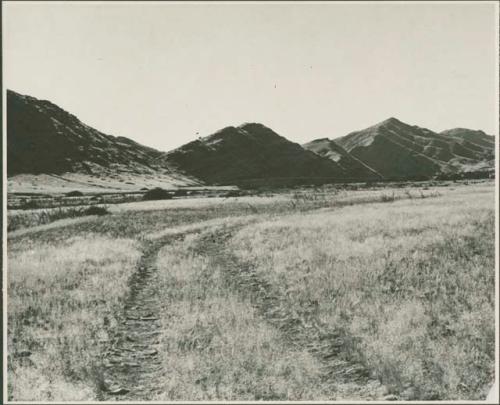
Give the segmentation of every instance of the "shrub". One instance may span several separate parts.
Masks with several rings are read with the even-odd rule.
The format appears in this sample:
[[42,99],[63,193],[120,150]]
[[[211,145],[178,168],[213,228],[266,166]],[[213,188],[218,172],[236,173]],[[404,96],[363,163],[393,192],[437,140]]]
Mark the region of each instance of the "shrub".
[[90,206],[83,211],[83,215],[99,215],[99,216],[108,214],[110,213],[107,208],[108,207],[102,206]]
[[382,194],[380,197],[380,201],[383,202],[391,202],[395,201],[395,196],[393,191],[391,195],[387,194]]
[[22,199],[19,209],[33,209],[40,208],[40,206],[39,202],[34,199]]
[[173,197],[172,196],[168,191],[158,187],[145,192],[143,196],[143,200],[159,200],[170,199]]
[[73,190],[75,191],[66,192],[68,193],[64,194],[68,197],[79,197],[83,196],[83,193],[77,190]]
[[229,190],[225,195],[226,199],[228,197],[238,197],[244,195],[244,193],[240,190]]

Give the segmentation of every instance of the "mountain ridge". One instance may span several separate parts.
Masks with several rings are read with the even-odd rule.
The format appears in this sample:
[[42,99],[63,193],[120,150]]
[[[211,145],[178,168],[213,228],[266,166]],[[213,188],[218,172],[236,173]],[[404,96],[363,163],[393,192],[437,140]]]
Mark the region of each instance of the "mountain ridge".
[[[486,134],[482,131],[475,131],[462,128],[443,131],[439,133],[414,125],[407,124],[393,117],[361,130],[352,132],[344,136],[331,140],[337,147],[341,147],[354,158],[358,159],[374,170],[385,178],[394,178],[407,179],[465,172],[480,171],[492,171],[494,167],[494,137]],[[311,148],[312,141],[304,146]],[[323,155],[329,152],[323,150]]]
[[235,126],[227,126],[211,134],[194,140],[167,152],[157,150],[125,137],[105,134],[83,123],[74,115],[47,100],[40,100],[7,89],[7,173],[9,178],[24,175],[34,177],[42,175],[65,180],[72,176],[87,176],[85,181],[95,185],[101,181],[103,188],[109,178],[116,182],[116,188],[158,184],[176,187],[199,185],[273,185],[314,184],[329,182],[375,181],[384,180],[430,178],[438,175],[477,171],[493,171],[495,138],[478,129],[454,128],[438,133],[425,128],[407,124],[392,116],[370,127],[333,139],[319,138],[301,145],[291,141],[260,123],[248,122]]
[[124,137],[117,137],[105,134],[83,123],[74,115],[47,100],[40,100],[7,89],[7,177],[18,175],[47,175],[58,176],[77,173],[85,177],[90,182],[101,183],[101,179],[107,179],[109,183],[117,183],[119,189],[127,183],[133,183],[137,177],[142,184],[147,178],[156,177],[150,184],[157,183],[168,185],[195,185],[201,182],[170,166],[161,160],[164,153]]

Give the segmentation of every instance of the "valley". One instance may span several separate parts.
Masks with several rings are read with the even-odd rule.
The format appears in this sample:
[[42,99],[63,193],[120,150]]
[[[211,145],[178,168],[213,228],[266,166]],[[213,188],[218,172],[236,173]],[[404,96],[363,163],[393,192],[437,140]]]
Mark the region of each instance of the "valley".
[[484,399],[494,373],[494,184],[490,181],[473,182],[344,189],[333,187],[286,190],[251,196],[183,198],[108,205],[108,213],[72,219],[60,219],[43,226],[29,226],[8,233],[8,356],[9,399],[21,401],[45,401],[55,397],[66,401],[121,400],[379,400]]
[[182,401],[441,400],[484,400],[494,378],[495,336],[495,235],[494,136],[461,128],[438,133],[391,118],[365,129],[337,138],[320,138],[299,146],[259,122],[230,126],[165,153],[127,139],[103,134],[52,103],[9,91],[7,95],[7,252],[8,398],[12,401]]

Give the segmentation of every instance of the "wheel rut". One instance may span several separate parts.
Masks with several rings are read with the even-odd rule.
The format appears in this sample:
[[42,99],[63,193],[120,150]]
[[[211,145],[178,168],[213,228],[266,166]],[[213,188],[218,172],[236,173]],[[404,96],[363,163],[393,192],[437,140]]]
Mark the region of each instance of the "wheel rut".
[[[202,236],[194,253],[210,257],[214,265],[221,267],[227,282],[243,296],[248,297],[259,315],[282,333],[282,338],[292,347],[305,348],[321,363],[323,380],[330,385],[335,399],[376,400],[401,399],[387,394],[387,390],[366,368],[350,348],[353,339],[342,331],[325,325],[319,320],[314,308],[304,308],[300,311],[291,310],[286,297],[274,286],[258,275],[251,264],[240,262],[228,248],[227,243],[239,226],[219,228]],[[161,325],[159,317],[161,304],[161,295],[157,288],[158,269],[156,263],[159,250],[167,244],[184,237],[187,233],[170,235],[157,240],[143,242],[143,252],[136,269],[129,281],[129,290],[118,324],[111,333],[111,338],[102,359],[102,371],[98,399],[107,401],[134,400],[150,400],[162,391],[162,380],[168,377],[167,371],[163,369],[160,358],[160,345]]]
[[258,274],[250,263],[241,263],[227,247],[227,242],[238,227],[233,227],[219,230],[204,236],[196,249],[198,254],[209,255],[214,260],[214,264],[220,266],[224,271],[228,284],[234,286],[239,293],[248,298],[259,315],[276,328],[281,331],[283,338],[291,347],[306,348],[320,363],[322,370],[322,376],[325,383],[330,385],[336,400],[399,400],[396,396],[388,395],[388,390],[373,376],[363,363],[361,356],[352,348],[354,339],[342,330],[326,325],[319,320],[316,306],[307,306],[299,311],[291,309],[287,302],[287,297],[281,292]]
[[117,326],[111,333],[111,338],[107,350],[104,354],[102,364],[102,373],[99,392],[101,400],[150,400],[154,394],[160,391],[160,379],[164,374],[159,356],[160,318],[159,320],[160,296],[157,290],[157,282],[158,272],[156,261],[159,250],[174,239],[179,239],[182,235],[163,237],[161,240],[143,242],[143,253],[139,261],[135,272],[129,280],[129,291]]

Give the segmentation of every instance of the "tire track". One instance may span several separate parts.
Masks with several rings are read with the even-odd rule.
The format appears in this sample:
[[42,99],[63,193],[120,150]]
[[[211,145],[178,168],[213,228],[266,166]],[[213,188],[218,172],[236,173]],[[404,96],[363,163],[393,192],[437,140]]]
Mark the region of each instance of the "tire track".
[[[210,257],[214,266],[220,266],[223,270],[228,285],[232,286],[243,296],[247,297],[260,315],[274,327],[281,331],[283,338],[291,347],[307,349],[321,364],[324,382],[330,385],[335,400],[385,400],[401,398],[387,395],[387,390],[363,365],[352,348],[353,338],[320,322],[314,308],[308,307],[298,311],[291,310],[286,297],[275,287],[258,275],[250,264],[241,262],[227,249],[227,242],[241,225],[222,227],[200,237],[194,253]],[[113,401],[120,400],[150,400],[162,391],[166,371],[162,367],[160,355],[160,343],[161,325],[159,317],[161,304],[161,295],[157,288],[158,269],[156,263],[158,252],[165,245],[200,229],[194,229],[187,232],[173,234],[154,240],[143,240],[143,254],[129,282],[129,292],[118,325],[112,332],[112,337],[103,358],[99,400]]]
[[123,311],[119,316],[118,326],[111,332],[112,337],[103,358],[101,380],[99,384],[100,400],[150,400],[157,393],[161,392],[161,379],[165,374],[159,357],[161,328],[160,317],[161,295],[157,288],[158,270],[156,262],[159,250],[167,244],[184,237],[187,233],[180,233],[162,237],[155,240],[143,239],[143,253],[138,263],[136,271],[129,280],[129,292],[124,305]]
[[354,337],[347,335],[342,329],[336,329],[324,324],[319,320],[317,312],[318,307],[314,305],[305,307],[298,311],[294,311],[287,303],[287,298],[275,287],[258,275],[251,264],[241,262],[227,249],[227,242],[235,231],[236,227],[217,230],[202,237],[196,249],[197,254],[210,256],[215,264],[224,270],[228,285],[234,286],[240,294],[248,298],[259,314],[280,331],[283,337],[291,347],[306,348],[321,364],[324,382],[329,384],[336,397],[335,400],[399,400],[396,396],[388,395],[388,390],[370,372],[364,365],[359,353],[355,349]]
[[103,360],[103,372],[101,388],[101,393],[104,400],[129,399],[148,399],[157,387],[156,383],[161,372],[161,365],[158,356],[158,338],[160,326],[158,315],[159,311],[159,299],[155,286],[155,281],[157,277],[156,258],[159,250],[167,241],[151,242],[145,241],[143,248],[143,254],[138,264],[137,269],[129,281],[129,292],[117,327],[113,332],[111,342]]
[[[110,331],[111,338],[105,351],[97,374],[98,400],[149,400],[162,391],[162,381],[165,375],[162,365],[160,353],[162,349],[160,340],[161,330],[161,293],[158,289],[158,276],[157,259],[160,249],[166,245],[183,238],[188,234],[200,232],[210,226],[216,226],[212,220],[189,225],[180,228],[168,229],[153,235],[142,235],[142,255],[138,263],[137,268],[129,280],[128,292],[122,312],[118,316],[118,326]],[[241,222],[241,218],[234,219]]]

